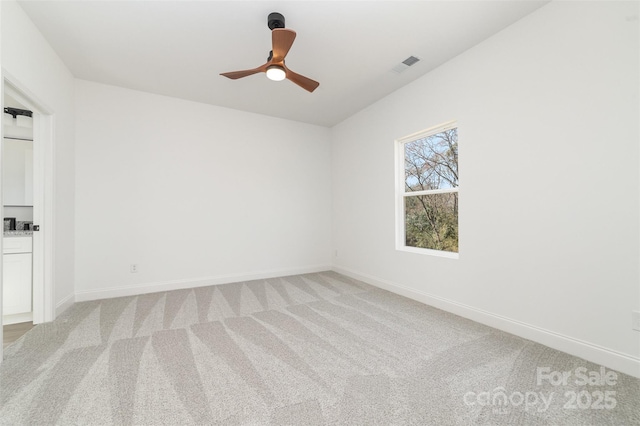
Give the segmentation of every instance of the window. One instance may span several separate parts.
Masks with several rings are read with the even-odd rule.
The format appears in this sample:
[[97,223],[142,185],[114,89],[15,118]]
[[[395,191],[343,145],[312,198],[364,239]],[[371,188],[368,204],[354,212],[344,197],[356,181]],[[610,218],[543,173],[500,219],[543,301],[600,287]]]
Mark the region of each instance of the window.
[[400,250],[434,254],[457,258],[458,248],[458,145],[457,123],[451,122],[396,140],[396,203],[397,239],[396,248]]

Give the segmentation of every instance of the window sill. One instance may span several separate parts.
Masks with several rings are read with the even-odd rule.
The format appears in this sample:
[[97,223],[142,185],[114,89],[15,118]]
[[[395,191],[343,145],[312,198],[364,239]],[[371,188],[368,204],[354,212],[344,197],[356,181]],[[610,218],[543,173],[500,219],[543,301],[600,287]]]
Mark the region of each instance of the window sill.
[[453,259],[459,259],[459,253],[444,251],[428,249],[412,247],[404,246],[396,247],[396,250],[406,252],[419,254],[440,257],[448,258]]

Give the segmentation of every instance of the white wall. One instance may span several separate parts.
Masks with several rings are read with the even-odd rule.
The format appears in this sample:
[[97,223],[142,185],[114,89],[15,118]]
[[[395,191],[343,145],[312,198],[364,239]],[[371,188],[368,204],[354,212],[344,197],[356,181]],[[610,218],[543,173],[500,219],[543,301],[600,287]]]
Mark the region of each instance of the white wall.
[[26,90],[33,100],[47,107],[54,116],[54,198],[55,238],[53,266],[54,279],[53,286],[53,301],[57,305],[73,296],[74,288],[74,125],[73,96],[74,78],[38,30],[15,1],[0,1],[1,15],[0,27],[2,34],[1,67],[21,88]]
[[[79,300],[237,280],[330,267],[330,129],[78,80],[76,84],[76,289]],[[139,264],[139,273],[129,273],[132,263]]]
[[[631,330],[631,310],[640,308],[638,259],[639,255],[638,97],[639,89],[638,3],[582,2],[552,2],[486,41],[333,128],[333,245],[338,251],[335,268],[421,300],[640,376],[640,333]],[[394,251],[394,139],[453,119],[458,120],[460,148],[460,256],[458,260]]]
[[3,206],[3,217],[15,217],[17,221],[33,221],[33,207],[28,206],[24,207],[7,206]]

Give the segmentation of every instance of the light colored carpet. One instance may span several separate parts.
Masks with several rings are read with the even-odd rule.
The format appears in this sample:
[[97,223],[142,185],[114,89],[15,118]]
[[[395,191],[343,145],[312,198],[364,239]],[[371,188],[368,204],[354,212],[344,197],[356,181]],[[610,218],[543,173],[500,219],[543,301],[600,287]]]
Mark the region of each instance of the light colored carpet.
[[[0,423],[9,425],[82,424],[125,424],[158,425],[165,424],[386,425],[551,424],[640,425],[640,381],[619,373],[608,373],[609,384],[581,385],[581,374],[600,373],[600,366],[370,286],[332,272],[325,272],[74,304],[53,323],[39,325],[6,349],[5,361],[0,367]],[[554,384],[555,372],[570,372],[566,384]]]

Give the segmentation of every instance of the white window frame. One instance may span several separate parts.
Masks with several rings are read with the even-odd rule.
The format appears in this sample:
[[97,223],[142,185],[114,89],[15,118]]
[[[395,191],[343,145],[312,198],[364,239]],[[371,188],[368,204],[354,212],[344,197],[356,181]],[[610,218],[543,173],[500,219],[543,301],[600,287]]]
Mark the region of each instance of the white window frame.
[[405,186],[405,154],[404,150],[405,144],[420,139],[458,127],[458,123],[454,120],[427,129],[395,140],[395,192],[396,214],[396,250],[400,251],[423,254],[455,259],[459,259],[460,245],[458,247],[458,252],[453,252],[407,246],[405,235],[405,198],[409,196],[413,196],[444,193],[459,193],[459,187],[453,188],[419,191],[413,191],[407,192]]

